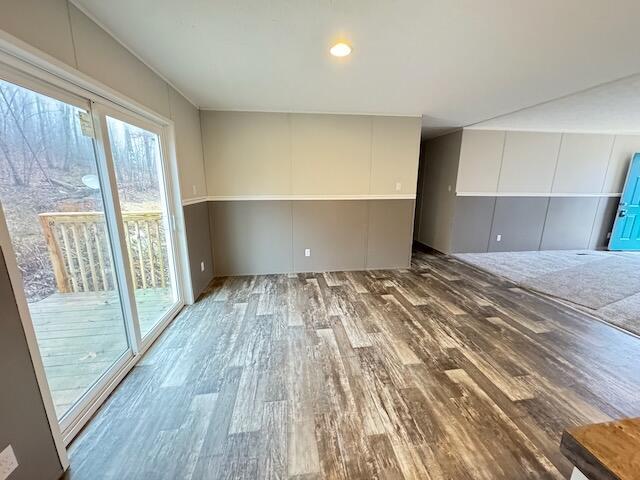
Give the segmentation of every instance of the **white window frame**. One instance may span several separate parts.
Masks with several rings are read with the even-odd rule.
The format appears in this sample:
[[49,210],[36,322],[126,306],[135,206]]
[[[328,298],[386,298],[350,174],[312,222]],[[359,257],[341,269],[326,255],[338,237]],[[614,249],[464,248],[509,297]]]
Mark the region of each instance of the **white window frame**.
[[[172,248],[168,249],[169,261],[178,284],[172,286],[176,289],[177,297],[176,302],[162,317],[143,339],[137,322],[130,326],[130,330],[133,334],[134,352],[146,350],[185,304],[185,293],[181,279],[183,275],[178,253],[178,238],[175,218],[176,213],[170,193],[173,189],[174,182],[168,160],[169,156],[168,141],[164,128],[142,117],[133,114],[127,110],[102,103],[91,102],[96,136],[101,140],[96,142],[99,150],[98,156],[102,158],[101,163],[109,179],[111,196],[109,204],[116,208],[112,215],[118,226],[123,226],[120,204],[117,193],[118,189],[110,143],[107,122],[107,117],[113,118],[150,132],[156,134],[160,140],[162,174],[160,178],[162,191],[161,198],[168,200],[165,206],[168,217],[165,231],[171,242],[177,248],[175,253]],[[126,251],[122,251],[121,258],[116,259],[116,263],[123,262],[119,269],[122,270],[121,278],[126,279],[126,285],[122,285],[129,303],[124,308],[132,313],[127,318],[137,318],[137,308],[134,296],[134,287],[129,266],[130,260]],[[119,231],[120,244],[125,245],[124,233]]]
[[[174,122],[126,96],[5,32],[0,29],[0,77],[26,87],[30,86],[46,95],[74,104],[67,96],[78,97],[91,103],[94,120],[100,105],[113,109],[155,125],[160,132],[168,200],[173,218],[173,233],[177,254],[175,260],[179,301],[154,328],[145,341],[131,343],[134,350],[132,357],[127,351],[107,373],[114,373],[112,377],[105,375],[95,386],[93,398],[81,400],[78,405],[82,410],[73,423],[61,429],[47,380],[13,247],[2,208],[0,211],[0,243],[4,256],[41,395],[54,442],[63,470],[67,470],[69,463],[66,447],[148,349],[185,304],[194,303],[190,272],[175,146],[175,133]],[[97,138],[96,144],[100,158],[103,141]],[[103,135],[98,130],[99,124],[95,122],[97,135]],[[140,334],[133,331],[134,338],[139,339]],[[132,334],[130,325],[127,331],[130,339]]]

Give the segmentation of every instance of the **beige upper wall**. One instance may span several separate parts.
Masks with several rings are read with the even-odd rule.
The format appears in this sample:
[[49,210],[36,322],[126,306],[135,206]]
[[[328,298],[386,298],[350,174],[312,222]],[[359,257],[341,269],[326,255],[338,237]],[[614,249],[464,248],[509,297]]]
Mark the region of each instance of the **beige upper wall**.
[[372,117],[344,115],[290,115],[291,132],[292,184],[291,192],[295,195],[328,195],[369,194],[370,179],[373,174],[371,162],[372,146]]
[[210,197],[241,197],[307,195],[315,196],[372,195],[415,195],[416,189],[421,120],[414,117],[379,117],[375,116],[202,111],[201,116],[207,186]]
[[77,67],[75,60],[75,54],[68,14],[67,0],[0,0],[0,28],[38,49],[75,68]]
[[505,194],[570,195],[618,194],[622,190],[631,155],[640,151],[640,136],[570,133],[501,131],[465,129],[462,138],[459,171],[456,188],[457,193]]
[[373,117],[372,132],[372,164],[371,189],[372,193],[396,191],[396,183],[401,183],[402,192],[415,193],[417,186],[417,173],[420,149],[421,119],[406,117]]
[[290,123],[288,115],[269,113],[260,113],[250,114],[242,113],[201,111],[201,115],[207,188],[209,195],[226,196],[259,195],[285,195],[291,192],[291,156]]
[[606,176],[604,181],[603,192],[610,193],[620,193],[627,176],[630,160],[634,153],[640,152],[640,135],[635,136],[617,136],[615,137],[610,160],[608,164]]
[[[197,109],[131,53],[73,5],[64,0],[0,0],[0,29],[37,48],[89,76],[140,103],[157,113],[173,120],[175,124],[176,138],[176,152],[180,176],[182,199],[188,199],[207,195],[204,179],[201,134]],[[197,193],[192,192],[195,184]]]
[[207,190],[204,166],[201,131],[199,111],[173,88],[169,87],[170,111],[174,122],[176,149],[179,166],[179,176],[182,198],[187,199],[207,196]]
[[492,193],[497,191],[499,177],[502,160],[502,156],[505,138],[505,131],[490,131],[470,130],[464,129],[462,135],[462,142],[460,156],[460,166],[457,181],[457,191],[485,193]]
[[506,135],[498,184],[498,193],[526,193],[531,192],[550,193],[562,135],[558,133],[507,132]]
[[602,192],[604,180],[609,162],[614,136],[607,135],[563,134],[552,189],[552,193],[591,193]]

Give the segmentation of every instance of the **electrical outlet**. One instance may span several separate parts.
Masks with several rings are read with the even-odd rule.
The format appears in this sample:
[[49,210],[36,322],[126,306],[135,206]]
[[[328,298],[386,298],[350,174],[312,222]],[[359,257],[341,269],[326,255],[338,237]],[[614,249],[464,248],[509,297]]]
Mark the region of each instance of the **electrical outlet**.
[[448,185],[448,192],[451,192],[452,190],[452,186],[450,185]]
[[397,191],[401,191],[402,188],[402,184],[400,182],[396,182],[395,186],[395,190]]
[[201,272],[204,272],[205,268],[205,264],[204,261],[201,261],[200,265],[201,269]]
[[496,241],[499,242],[501,242],[502,236],[503,235],[499,234],[496,237]]
[[4,480],[8,478],[14,470],[18,467],[18,463],[11,445],[8,445],[0,454],[0,480]]
[[311,249],[307,249],[309,248],[305,249],[305,257],[310,257],[311,255]]
[[196,185],[192,185],[192,191],[195,196],[197,193],[197,187]]

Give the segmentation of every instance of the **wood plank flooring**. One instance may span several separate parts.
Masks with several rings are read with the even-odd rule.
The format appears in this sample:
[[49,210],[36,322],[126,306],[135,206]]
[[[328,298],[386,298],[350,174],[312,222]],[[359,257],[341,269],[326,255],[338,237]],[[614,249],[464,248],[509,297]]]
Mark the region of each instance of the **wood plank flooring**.
[[329,273],[226,278],[216,280],[201,301],[183,311],[72,444],[69,479],[444,479],[567,479],[572,467],[559,450],[561,432],[569,426],[640,415],[640,340],[539,297],[449,257],[415,253],[411,270]]

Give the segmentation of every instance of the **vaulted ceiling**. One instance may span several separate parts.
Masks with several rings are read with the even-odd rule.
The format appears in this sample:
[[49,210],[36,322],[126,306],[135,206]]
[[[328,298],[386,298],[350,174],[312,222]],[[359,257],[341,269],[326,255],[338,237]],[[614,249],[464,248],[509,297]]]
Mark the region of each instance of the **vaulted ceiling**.
[[[640,17],[640,1],[631,0],[220,0],[72,0],[76,4],[201,108],[228,110],[315,112],[423,115],[423,125],[431,132],[444,128],[473,124],[640,72],[640,53],[637,22]],[[341,60],[328,55],[329,46],[341,38],[353,45],[352,55]]]
[[545,131],[608,133],[640,133],[640,75],[634,75],[558,99],[478,123],[472,128],[491,129],[500,129]]

